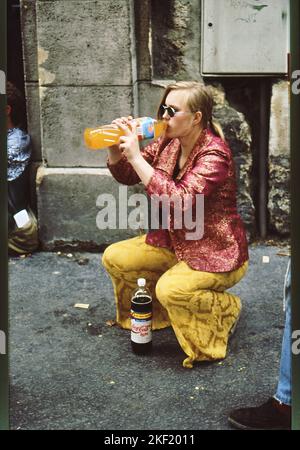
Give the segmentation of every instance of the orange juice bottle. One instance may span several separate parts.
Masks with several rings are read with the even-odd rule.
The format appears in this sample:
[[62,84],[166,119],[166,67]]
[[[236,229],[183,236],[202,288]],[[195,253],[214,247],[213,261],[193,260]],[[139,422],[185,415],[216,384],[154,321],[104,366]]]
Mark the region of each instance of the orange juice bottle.
[[[95,128],[86,128],[84,132],[84,140],[87,147],[91,149],[96,150],[102,149],[119,143],[119,139],[122,135],[123,131],[119,128],[117,128],[112,125],[105,125]],[[166,127],[166,123],[162,120],[156,120],[150,117],[140,117],[142,118],[133,119],[137,124],[137,133],[139,140],[157,138],[163,134]]]

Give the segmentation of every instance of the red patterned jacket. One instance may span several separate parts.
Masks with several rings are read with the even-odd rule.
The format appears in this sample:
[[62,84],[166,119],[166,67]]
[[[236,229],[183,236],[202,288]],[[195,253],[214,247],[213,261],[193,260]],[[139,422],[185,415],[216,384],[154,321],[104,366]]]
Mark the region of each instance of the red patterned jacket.
[[[177,259],[185,261],[190,267],[196,270],[208,272],[228,272],[237,269],[249,258],[247,241],[243,223],[237,211],[236,200],[236,184],[234,163],[231,152],[227,144],[209,130],[204,130],[196,143],[185,164],[173,180],[173,175],[180,150],[180,143],[178,139],[167,140],[159,139],[145,147],[142,151],[142,155],[154,169],[154,173],[145,189],[150,196],[160,195],[177,196],[183,199],[187,193],[195,200],[197,194],[204,194],[204,233],[201,239],[195,240],[186,239],[186,232],[192,232],[188,229],[174,227],[174,217],[170,218],[169,229],[161,229],[147,232],[146,243],[158,247],[166,247],[175,252]],[[124,155],[116,165],[107,163],[108,167],[114,178],[122,184],[131,185],[138,183],[140,179]],[[193,219],[196,211],[193,210]]]

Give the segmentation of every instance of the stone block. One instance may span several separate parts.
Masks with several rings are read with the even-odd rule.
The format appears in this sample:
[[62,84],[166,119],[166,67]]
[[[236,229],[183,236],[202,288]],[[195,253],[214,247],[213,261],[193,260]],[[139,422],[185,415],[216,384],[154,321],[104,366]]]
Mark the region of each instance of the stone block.
[[290,110],[289,103],[289,83],[286,81],[279,81],[272,85],[272,92],[270,118],[269,162],[269,197],[268,201],[269,223],[271,231],[275,232],[281,235],[287,235],[290,231],[290,132],[290,118],[289,114]]
[[272,85],[272,92],[270,116],[270,120],[269,155],[276,157],[278,156],[289,157],[290,153],[290,128],[289,124],[290,118],[289,91],[289,82],[285,81],[279,81]]
[[221,85],[212,85],[214,101],[214,117],[220,124],[223,130],[226,139],[232,152],[236,167],[237,191],[237,199],[238,209],[244,222],[250,236],[255,235],[255,209],[252,197],[251,171],[252,167],[251,138],[251,130],[243,114],[230,106],[226,99],[224,90]]
[[153,73],[155,78],[160,78],[165,79],[176,78],[176,80],[197,79],[201,79],[200,68],[200,45],[201,23],[200,19],[201,11],[201,3],[197,0],[152,0],[152,43]]
[[152,74],[151,44],[149,37],[151,32],[151,3],[147,0],[134,0],[135,20],[136,50],[137,64],[137,80],[151,80]]
[[117,117],[132,114],[132,87],[111,87],[107,86],[97,87],[71,87],[56,86],[58,87],[40,87],[42,138],[42,154],[49,167],[100,167],[106,166],[106,151],[94,151],[86,149],[83,139],[83,132],[86,127],[94,127],[109,123]]
[[25,83],[26,106],[27,108],[27,117],[28,133],[30,134],[32,143],[32,161],[42,161],[41,144],[41,136],[40,113],[39,88],[38,83]]
[[37,41],[36,18],[36,0],[21,0],[20,2],[22,39],[23,49],[24,73],[24,77],[26,82],[38,82],[37,52]]
[[161,98],[163,94],[165,86],[170,83],[165,81],[161,82],[153,80],[151,83],[143,82],[139,82],[138,87],[139,102],[139,106],[140,116],[147,116],[151,117],[156,118],[158,106],[159,106]]
[[[132,194],[145,192],[142,184],[129,187],[121,185],[113,179],[108,169],[52,169],[40,167],[37,173],[36,180],[38,207],[39,237],[42,249],[54,250],[54,249],[70,247],[89,250],[101,250],[110,243],[136,236],[144,231],[134,230],[129,227],[120,230],[118,218],[121,204],[124,212],[125,202],[123,197],[125,189],[128,189],[127,200]],[[108,194],[115,199],[117,223],[117,229],[99,229],[97,225],[99,221],[99,213],[102,208],[97,201],[100,194]],[[128,213],[135,208],[128,206]],[[120,188],[124,190],[121,194]]]
[[132,78],[130,30],[131,25],[130,6],[129,0],[95,0],[91,1],[73,0],[62,0],[58,1],[37,1],[38,64],[40,85],[44,86],[53,84],[58,85],[126,85],[131,84]]

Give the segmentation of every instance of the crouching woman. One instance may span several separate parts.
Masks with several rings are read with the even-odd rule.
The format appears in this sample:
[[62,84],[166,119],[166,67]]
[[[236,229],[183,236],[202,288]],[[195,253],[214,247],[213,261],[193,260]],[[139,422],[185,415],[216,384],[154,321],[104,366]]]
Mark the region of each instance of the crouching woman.
[[236,200],[236,185],[234,163],[231,152],[223,137],[222,131],[212,118],[213,102],[211,93],[208,87],[198,82],[178,82],[167,87],[159,107],[158,118],[165,121],[166,129],[162,137],[140,150],[135,126],[130,124],[130,117],[117,119],[113,122],[124,132],[119,145],[108,149],[108,167],[116,180],[122,184],[131,185],[142,182],[148,195],[152,197],[163,196],[182,199],[182,206],[187,195],[191,200],[194,218],[197,194],[204,197],[204,234],[196,240],[187,238],[189,229],[175,227],[174,208],[171,208],[168,229],[153,230],[146,234],[110,245],[103,254],[103,264],[111,277],[115,295],[117,311],[117,322],[122,328],[130,329],[130,299],[138,277],[145,277],[153,295],[153,330],[171,325],[181,347],[188,357],[183,362],[183,367],[193,368],[193,362],[225,358],[229,336],[241,312],[241,301],[239,297],[226,291],[240,281],[246,273],[248,265],[248,247],[243,223],[237,211]]

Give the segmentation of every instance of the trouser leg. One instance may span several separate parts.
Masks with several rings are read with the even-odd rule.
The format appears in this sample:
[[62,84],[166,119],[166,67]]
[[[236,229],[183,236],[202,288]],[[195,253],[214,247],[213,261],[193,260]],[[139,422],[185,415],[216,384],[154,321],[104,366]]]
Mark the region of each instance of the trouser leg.
[[275,397],[278,401],[291,406],[291,371],[292,373],[291,366],[292,357],[291,350],[291,286],[291,281],[290,262],[289,264],[286,275],[285,284],[285,293],[286,315],[284,332],[283,336],[281,356],[279,378],[277,389]]
[[131,325],[130,318],[130,302],[132,294],[137,285],[137,279],[142,277],[146,279],[147,285],[152,294],[153,302],[153,320],[152,324],[153,330],[163,328],[170,325],[168,314],[164,307],[158,302],[155,292],[155,287],[158,280],[164,272],[177,263],[177,259],[174,253],[167,249],[151,246],[145,243],[145,234],[134,238],[118,242],[109,246],[103,254],[102,263],[110,275],[113,285],[116,303],[116,322],[123,328],[130,329]]
[[156,286],[156,294],[158,299],[167,310],[171,323],[179,343],[188,357],[183,362],[184,367],[191,368],[194,361],[199,361],[220,359],[225,357],[230,330],[238,317],[241,309],[241,302],[238,296],[224,291],[231,287],[243,277],[248,267],[248,262],[234,272],[220,273],[214,273],[202,272],[191,269],[185,262],[181,261],[167,271],[159,280]]

